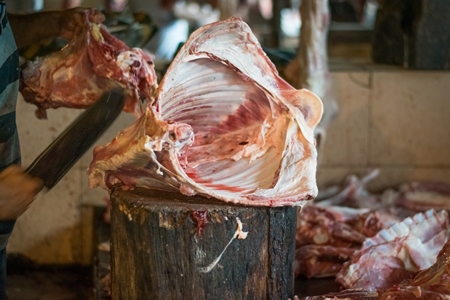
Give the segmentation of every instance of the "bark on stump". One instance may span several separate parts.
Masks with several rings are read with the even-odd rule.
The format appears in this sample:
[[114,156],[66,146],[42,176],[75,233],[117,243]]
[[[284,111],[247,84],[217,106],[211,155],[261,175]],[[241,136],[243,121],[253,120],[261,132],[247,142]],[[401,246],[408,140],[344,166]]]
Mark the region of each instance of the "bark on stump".
[[[131,191],[116,190],[112,193],[111,238],[112,295],[114,299],[140,300],[145,299],[187,299],[191,300],[212,299],[281,299],[286,300],[294,297],[294,272],[293,268],[295,245],[296,207],[269,208],[265,207],[247,207],[228,204],[217,200],[200,197],[187,197],[177,193],[166,193],[141,189]],[[236,233],[239,221],[243,223],[242,230],[249,233],[245,239],[231,239]],[[213,265],[223,251],[222,257]]]

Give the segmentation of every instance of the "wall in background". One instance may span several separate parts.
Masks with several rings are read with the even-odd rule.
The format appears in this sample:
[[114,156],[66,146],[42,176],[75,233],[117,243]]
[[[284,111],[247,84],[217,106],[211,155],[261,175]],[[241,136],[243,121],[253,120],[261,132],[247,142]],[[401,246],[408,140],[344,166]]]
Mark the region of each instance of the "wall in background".
[[450,147],[450,72],[424,72],[399,70],[398,71],[337,72],[332,74],[335,95],[340,105],[339,115],[329,128],[323,152],[320,158],[318,177],[319,187],[342,182],[345,176],[350,173],[362,175],[370,168],[379,168],[380,175],[367,186],[372,190],[380,191],[388,187],[396,187],[403,182],[415,180],[438,180],[450,183],[450,158],[448,154]]
[[[332,72],[335,95],[340,105],[340,113],[329,129],[325,147],[320,157],[320,165],[317,176],[319,187],[341,183],[348,174],[353,173],[361,175],[370,167],[380,168],[381,174],[368,186],[374,190],[381,190],[407,181],[421,179],[440,180],[450,182],[450,161],[449,157],[450,139],[450,72],[417,72],[400,70],[388,72],[384,71]],[[100,189],[88,189],[86,170],[93,156],[90,150],[54,189],[46,193],[41,193],[31,207],[18,221],[8,247],[8,251],[24,254],[39,263],[54,263],[61,264],[78,263],[89,264],[92,256],[92,205],[104,205],[107,193]],[[23,166],[27,166],[81,112],[64,108],[49,111],[47,120],[37,120],[34,116],[34,106],[19,100],[17,118],[23,153]],[[108,143],[119,131],[133,122],[134,118],[130,115],[123,114],[97,145]]]

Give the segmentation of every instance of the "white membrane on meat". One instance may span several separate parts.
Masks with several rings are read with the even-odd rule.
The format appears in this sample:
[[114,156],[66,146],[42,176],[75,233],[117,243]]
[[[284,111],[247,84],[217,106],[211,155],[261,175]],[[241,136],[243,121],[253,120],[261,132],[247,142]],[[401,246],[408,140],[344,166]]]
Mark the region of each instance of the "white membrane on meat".
[[307,90],[296,90],[281,78],[272,62],[268,59],[247,24],[237,18],[232,18],[204,26],[193,33],[177,55],[163,78],[156,92],[155,98],[147,107],[147,112],[131,126],[123,131],[110,144],[94,149],[94,159],[89,168],[90,187],[102,186],[108,190],[116,183],[128,188],[139,187],[171,191],[178,190],[187,195],[198,194],[240,204],[269,206],[300,205],[318,194],[315,180],[317,157],[313,132],[322,115],[322,103],[316,95]]

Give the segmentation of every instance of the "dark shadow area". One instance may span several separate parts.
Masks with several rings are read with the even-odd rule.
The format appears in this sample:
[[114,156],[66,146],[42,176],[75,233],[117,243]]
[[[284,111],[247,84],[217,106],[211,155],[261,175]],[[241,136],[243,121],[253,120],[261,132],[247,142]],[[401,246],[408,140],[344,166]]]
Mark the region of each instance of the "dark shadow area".
[[295,282],[295,294],[301,299],[302,297],[311,296],[322,295],[328,293],[334,292],[338,292],[340,288],[339,284],[335,282],[335,277],[329,278],[318,278],[308,279],[304,277],[298,277]]
[[57,265],[37,265],[27,258],[20,255],[10,255],[8,258],[8,300],[42,300],[46,299],[63,300],[93,299],[92,271],[92,267],[88,266],[72,265],[63,266]]

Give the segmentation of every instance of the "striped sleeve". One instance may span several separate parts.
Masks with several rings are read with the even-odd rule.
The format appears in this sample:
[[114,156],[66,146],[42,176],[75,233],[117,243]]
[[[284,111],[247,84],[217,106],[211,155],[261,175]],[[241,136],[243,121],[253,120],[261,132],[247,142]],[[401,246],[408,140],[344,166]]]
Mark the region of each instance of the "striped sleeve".
[[19,84],[19,76],[20,72],[19,65],[19,56],[12,32],[6,14],[6,7],[4,3],[0,2],[0,89],[0,171],[9,165],[15,163],[20,163],[20,149],[18,135],[16,125],[16,115],[15,110]]

